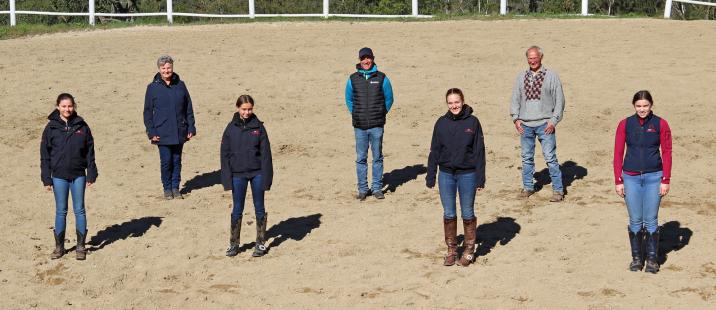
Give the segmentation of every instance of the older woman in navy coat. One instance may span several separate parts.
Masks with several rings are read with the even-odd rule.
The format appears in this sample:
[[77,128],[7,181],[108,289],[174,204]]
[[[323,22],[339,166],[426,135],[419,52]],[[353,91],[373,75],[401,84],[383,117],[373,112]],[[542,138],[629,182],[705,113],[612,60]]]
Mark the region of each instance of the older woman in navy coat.
[[153,80],[147,87],[144,109],[144,122],[148,139],[154,144],[158,146],[161,165],[161,177],[165,199],[182,198],[179,188],[181,177],[181,159],[183,144],[196,135],[196,131],[191,98],[185,84],[173,70],[173,59],[169,56],[160,56],[157,61],[158,71]]

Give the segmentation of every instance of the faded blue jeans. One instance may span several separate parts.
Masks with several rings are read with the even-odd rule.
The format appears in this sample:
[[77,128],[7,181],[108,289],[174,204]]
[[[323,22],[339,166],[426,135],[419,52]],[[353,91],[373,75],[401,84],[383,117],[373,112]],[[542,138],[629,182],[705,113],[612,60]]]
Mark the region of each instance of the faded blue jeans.
[[87,230],[86,215],[84,201],[84,196],[86,185],[86,177],[82,176],[74,179],[70,179],[52,178],[53,186],[53,190],[56,206],[55,225],[54,227],[56,235],[61,232],[66,230],[66,219],[68,211],[68,199],[71,192],[72,197],[73,210],[75,217],[75,224],[76,230],[84,234]]
[[660,190],[661,179],[664,173],[661,170],[656,172],[646,173],[639,175],[632,176],[622,173],[622,177],[624,184],[625,200],[629,216],[629,230],[636,233],[644,227],[646,228],[647,232],[652,233],[656,232],[658,228],[658,214],[661,197]]
[[356,152],[357,156],[356,163],[357,180],[359,193],[366,193],[369,191],[367,179],[367,175],[368,169],[367,164],[367,160],[369,145],[372,150],[372,182],[371,189],[373,193],[378,192],[382,190],[383,165],[383,158],[382,147],[384,127],[375,127],[366,130],[357,128],[354,128],[356,144]]
[[264,192],[263,179],[261,174],[260,174],[250,178],[244,177],[232,177],[232,189],[233,207],[231,215],[232,223],[236,221],[242,216],[244,209],[247,189],[250,182],[251,187],[253,202],[257,221],[265,216],[264,197]]
[[166,191],[175,189],[179,189],[181,178],[181,169],[182,165],[181,160],[183,144],[178,144],[176,145],[158,145],[160,157],[161,178],[164,190]]
[[564,190],[562,180],[562,174],[560,170],[560,166],[556,154],[556,130],[551,134],[544,133],[547,123],[537,127],[533,127],[522,125],[524,132],[521,136],[520,140],[521,144],[522,170],[523,189],[530,191],[534,191],[534,172],[535,168],[534,157],[536,144],[535,139],[539,140],[544,158],[548,167],[553,191],[563,194]]
[[474,172],[458,174],[453,174],[441,171],[438,174],[438,182],[440,198],[444,211],[444,219],[454,219],[457,217],[456,212],[456,196],[459,196],[461,214],[462,220],[469,220],[475,218],[474,207],[477,185],[477,176]]

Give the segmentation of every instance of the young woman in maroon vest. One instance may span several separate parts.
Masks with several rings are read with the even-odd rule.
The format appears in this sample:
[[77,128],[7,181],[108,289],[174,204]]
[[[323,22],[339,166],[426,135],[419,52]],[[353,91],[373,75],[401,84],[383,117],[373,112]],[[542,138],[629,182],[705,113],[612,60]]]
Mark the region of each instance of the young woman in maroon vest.
[[[669,193],[672,162],[672,146],[671,133],[668,122],[652,113],[653,103],[651,94],[645,90],[637,92],[633,97],[632,103],[636,113],[620,122],[616,130],[614,160],[615,192],[625,199],[629,216],[629,222],[628,231],[632,256],[632,261],[629,266],[630,271],[640,271],[643,267],[646,272],[655,273],[659,271],[658,256],[658,243],[659,239],[658,220],[658,211],[661,198]],[[642,246],[645,242],[646,259],[642,251]],[[644,268],[644,258],[647,262]]]

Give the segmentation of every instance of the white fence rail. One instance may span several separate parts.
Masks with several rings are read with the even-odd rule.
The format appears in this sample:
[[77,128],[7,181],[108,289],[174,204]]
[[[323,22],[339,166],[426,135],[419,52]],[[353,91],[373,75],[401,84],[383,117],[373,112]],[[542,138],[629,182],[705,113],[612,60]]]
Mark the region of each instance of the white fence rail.
[[683,3],[699,5],[716,6],[716,3],[712,2],[695,1],[691,0],[667,0],[665,4],[664,17],[665,18],[671,18],[671,16],[672,6],[673,2],[679,2]]
[[[9,0],[9,11],[0,11],[0,14],[10,14],[10,26],[16,26],[16,15],[20,14],[29,15],[77,16],[88,16],[89,25],[95,25],[95,21],[96,17],[134,17],[157,16],[166,16],[168,23],[173,23],[173,16],[203,17],[216,18],[246,18],[267,17],[325,17],[376,18],[432,18],[432,15],[420,15],[418,11],[419,0],[411,0],[411,15],[380,15],[358,14],[333,14],[329,13],[329,0],[323,0],[323,8],[322,13],[308,14],[256,14],[255,9],[255,0],[248,0],[248,14],[219,14],[197,13],[182,13],[173,11],[173,0],[166,0],[166,12],[144,13],[103,13],[95,11],[95,0],[88,0],[88,12],[53,12],[31,11],[17,11],[15,5],[15,0]],[[508,12],[508,0],[500,0],[500,14],[505,16]],[[588,6],[589,0],[581,0],[581,16],[588,16]],[[669,18],[671,9],[671,0],[667,0],[664,17]],[[687,0],[672,0],[686,3],[694,3],[710,5],[716,5],[715,3],[709,3]]]
[[255,9],[255,0],[248,0],[248,14],[219,14],[189,13],[173,12],[173,0],[166,0],[166,12],[144,13],[107,13],[95,12],[95,0],[88,0],[88,12],[53,12],[31,11],[16,11],[15,0],[9,0],[9,11],[0,11],[0,14],[10,14],[10,26],[16,26],[16,15],[22,14],[27,15],[75,16],[88,16],[88,21],[90,25],[95,25],[95,21],[96,17],[132,17],[155,16],[166,16],[168,23],[173,23],[173,16],[203,17],[220,18],[246,18],[267,17],[341,17],[364,18],[432,18],[432,15],[420,15],[418,11],[418,0],[411,0],[411,7],[412,11],[410,15],[381,15],[359,14],[333,14],[329,13],[329,0],[323,0],[323,8],[322,13],[308,14],[256,14]]

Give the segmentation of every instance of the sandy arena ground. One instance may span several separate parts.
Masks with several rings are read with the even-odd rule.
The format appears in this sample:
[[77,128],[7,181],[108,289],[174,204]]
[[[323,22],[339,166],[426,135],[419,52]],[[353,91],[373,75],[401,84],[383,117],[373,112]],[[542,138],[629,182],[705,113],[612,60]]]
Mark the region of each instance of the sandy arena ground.
[[[57,34],[0,41],[1,156],[6,162],[0,167],[1,209],[0,304],[7,309],[76,307],[89,309],[248,308],[263,305],[273,308],[639,309],[644,308],[705,309],[716,302],[716,203],[715,132],[713,91],[716,84],[715,23],[641,19],[418,22],[294,22],[137,28]],[[620,119],[632,113],[630,98],[639,88],[653,91],[656,113],[670,121],[674,139],[673,186],[661,209],[663,267],[658,275],[626,271],[629,258],[626,207],[614,193],[611,167],[614,129]],[[487,189],[477,198],[479,257],[471,268],[441,267],[444,250],[438,191],[424,187],[425,167],[433,123],[446,110],[443,94],[450,87],[462,88],[484,126],[488,155]],[[79,112],[94,130],[100,178],[86,195],[91,251],[86,262],[75,261],[73,252],[59,260],[50,260],[54,206],[52,194],[44,191],[39,179],[39,138],[58,93],[67,91],[78,97]],[[233,112],[235,99],[246,92],[256,98],[256,113],[266,124],[274,151],[275,183],[268,195],[270,254],[260,259],[250,258],[255,229],[252,204],[247,205],[242,236],[245,251],[233,259],[223,256],[228,242],[230,195],[218,185],[220,135]],[[545,187],[527,201],[515,200],[520,184],[519,143],[507,113],[512,84],[518,71],[526,69],[523,51],[531,44],[544,46],[544,64],[560,73],[567,100],[564,121],[558,125],[558,157],[564,168],[568,194],[564,203],[549,204],[550,186],[541,154],[536,158],[539,183]],[[362,46],[373,47],[379,68],[391,77],[397,99],[389,115],[384,144],[387,199],[356,202],[353,129],[342,98],[346,78],[354,69],[357,51]],[[146,139],[141,116],[145,87],[156,71],[155,59],[165,52],[176,57],[175,70],[185,80],[193,98],[199,135],[184,148],[183,186],[186,200],[161,200],[158,151]],[[75,235],[69,233],[68,248],[75,243]],[[70,214],[67,227],[74,228],[74,217]]]

